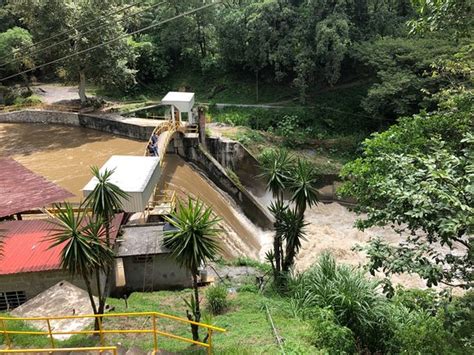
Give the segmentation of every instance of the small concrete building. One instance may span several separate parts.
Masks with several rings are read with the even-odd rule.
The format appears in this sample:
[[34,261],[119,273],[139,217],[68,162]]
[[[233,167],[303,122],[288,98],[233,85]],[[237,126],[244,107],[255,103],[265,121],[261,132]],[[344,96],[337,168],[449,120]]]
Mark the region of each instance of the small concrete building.
[[122,229],[123,234],[117,252],[117,263],[115,279],[116,279],[117,292],[121,292],[145,291],[189,287],[193,284],[190,272],[179,265],[171,255],[170,251],[163,246],[164,230],[165,224],[160,224],[153,224],[129,226],[123,226]]
[[[106,169],[110,171],[115,170],[110,179],[110,181],[127,193],[129,197],[121,200],[124,212],[143,212],[147,206],[161,175],[160,162],[158,157],[138,156],[124,156],[114,155],[108,159],[106,163],[99,169],[102,174]],[[97,178],[93,177],[82,190],[84,197],[87,197],[94,189],[98,182]]]
[[183,120],[182,113],[185,113],[187,117],[187,121],[189,124],[193,124],[197,123],[195,116],[193,114],[193,109],[195,98],[195,94],[188,92],[176,92],[172,91],[167,93],[161,101],[161,105],[167,105],[171,106],[171,116],[172,122],[181,121]]

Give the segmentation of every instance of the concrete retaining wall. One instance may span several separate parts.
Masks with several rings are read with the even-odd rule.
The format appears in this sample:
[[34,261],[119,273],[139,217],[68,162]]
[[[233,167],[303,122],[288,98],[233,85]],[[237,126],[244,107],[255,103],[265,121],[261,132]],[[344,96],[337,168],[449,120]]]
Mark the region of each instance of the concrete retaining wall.
[[[254,156],[243,146],[238,142],[229,139],[218,137],[208,137],[206,140],[206,146],[210,154],[226,169],[230,169],[236,173],[240,180],[243,186],[259,199],[267,194],[265,181],[259,177],[261,170],[258,162]],[[340,186],[341,182],[337,174],[320,174],[317,179],[317,186],[320,196],[320,200],[325,203],[336,202],[352,205],[356,202],[354,199],[346,198],[340,198],[336,193],[338,187]]]
[[134,139],[146,141],[148,140],[154,128],[153,126],[142,126],[135,124],[126,122],[128,119],[118,116],[108,116],[84,114],[69,112],[47,111],[24,110],[14,112],[0,113],[0,122],[5,123],[32,123],[59,124],[89,128]]
[[218,187],[229,195],[240,207],[245,215],[256,225],[264,229],[268,229],[272,228],[273,224],[271,217],[264,207],[260,205],[257,201],[246,189],[239,186],[229,177],[224,168],[215,158],[200,145],[197,138],[182,138],[182,146],[177,149],[179,155],[187,161],[192,163],[205,173]]

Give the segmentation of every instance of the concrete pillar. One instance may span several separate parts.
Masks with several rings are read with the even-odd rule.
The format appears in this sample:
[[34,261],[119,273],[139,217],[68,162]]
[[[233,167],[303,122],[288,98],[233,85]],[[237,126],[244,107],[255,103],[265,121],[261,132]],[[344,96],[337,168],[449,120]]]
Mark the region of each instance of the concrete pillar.
[[201,144],[205,147],[206,147],[206,135],[205,128],[206,123],[205,108],[201,106],[198,109],[198,125],[199,139]]

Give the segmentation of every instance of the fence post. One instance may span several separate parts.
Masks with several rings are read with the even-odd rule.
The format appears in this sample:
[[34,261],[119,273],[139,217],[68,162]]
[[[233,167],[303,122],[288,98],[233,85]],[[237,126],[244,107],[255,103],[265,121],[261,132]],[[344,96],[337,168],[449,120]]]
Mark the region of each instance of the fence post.
[[153,314],[153,325],[154,347],[154,353],[155,355],[158,351],[157,331],[156,320],[156,314]]
[[51,323],[50,325],[50,320],[48,319],[46,319],[48,328],[49,335],[51,343],[52,348],[55,348],[55,344],[52,332]]
[[97,317],[97,315],[96,315],[98,322],[99,330],[100,342],[102,347],[104,347],[104,335],[102,331],[103,330],[102,323],[102,317]]
[[7,345],[7,349],[10,349],[11,347],[11,342],[9,334],[7,332],[6,322],[3,318],[1,321],[3,328],[5,338]]
[[212,353],[212,334],[213,330],[209,328],[208,329],[208,344],[209,346],[207,351],[208,355],[211,355]]

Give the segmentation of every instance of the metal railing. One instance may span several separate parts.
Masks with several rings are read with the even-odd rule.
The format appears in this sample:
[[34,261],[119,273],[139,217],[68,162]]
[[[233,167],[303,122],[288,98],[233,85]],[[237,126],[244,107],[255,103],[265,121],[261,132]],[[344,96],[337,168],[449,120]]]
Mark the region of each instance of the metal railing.
[[[212,341],[213,331],[225,332],[225,329],[202,323],[196,322],[183,318],[157,312],[137,312],[135,313],[113,313],[98,315],[82,315],[62,316],[40,317],[24,317],[20,318],[4,317],[0,317],[0,324],[2,328],[0,334],[4,334],[4,340],[8,350],[12,345],[10,335],[15,334],[43,336],[48,336],[52,349],[56,349],[56,342],[53,335],[61,335],[94,334],[99,336],[101,346],[105,348],[105,336],[108,334],[151,334],[153,337],[153,347],[154,353],[158,352],[158,336],[162,336],[203,347],[207,349],[207,354],[212,354],[212,349],[213,345]],[[198,341],[163,331],[158,329],[157,322],[158,318],[162,318],[200,327],[207,329],[207,342]],[[150,317],[152,321],[150,329],[104,329],[103,319],[114,317]],[[57,331],[52,327],[51,322],[56,320],[75,319],[82,319],[84,318],[92,318],[97,319],[98,330]],[[8,325],[8,321],[45,321],[48,329],[44,331],[39,330],[35,331],[13,330],[9,330]]]
[[0,354],[5,353],[10,354],[21,353],[19,354],[28,353],[48,353],[62,352],[60,353],[69,352],[96,351],[100,353],[104,351],[110,351],[114,355],[118,355],[117,347],[113,346],[106,346],[104,347],[93,347],[71,348],[63,348],[55,349],[57,348],[39,349],[4,349],[0,350]]

